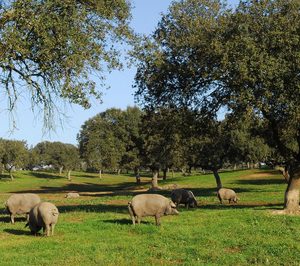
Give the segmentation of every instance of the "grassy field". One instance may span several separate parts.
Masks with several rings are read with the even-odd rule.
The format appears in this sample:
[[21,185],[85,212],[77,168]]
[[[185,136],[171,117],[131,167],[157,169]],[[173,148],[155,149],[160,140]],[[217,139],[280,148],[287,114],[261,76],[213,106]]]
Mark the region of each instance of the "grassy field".
[[[127,209],[127,202],[135,194],[143,193],[149,186],[150,178],[142,177],[142,185],[136,186],[134,177],[129,175],[103,175],[102,181],[96,175],[84,173],[74,173],[72,182],[50,173],[22,172],[17,173],[14,182],[5,177],[0,180],[0,200],[4,203],[11,193],[20,192],[37,192],[43,200],[52,202],[58,206],[60,213],[59,221],[56,227],[55,236],[51,237],[35,236],[30,235],[28,228],[24,228],[25,220],[22,216],[16,219],[15,225],[9,224],[9,216],[4,213],[0,215],[0,265],[152,265],[300,265],[300,217],[273,215],[271,211],[282,208],[283,197],[286,186],[282,176],[273,171],[261,170],[240,171],[221,173],[223,186],[233,188],[238,194],[240,201],[237,205],[220,205],[215,194],[215,182],[212,175],[194,175],[186,177],[178,176],[159,182],[161,186],[167,188],[176,183],[179,187],[192,189],[197,198],[199,205],[197,209],[186,210],[183,206],[179,208],[180,215],[162,217],[162,226],[156,227],[152,217],[145,218],[140,226],[133,227]],[[82,197],[75,199],[64,199],[65,192],[78,191]],[[171,192],[165,189],[162,194],[169,197]]]

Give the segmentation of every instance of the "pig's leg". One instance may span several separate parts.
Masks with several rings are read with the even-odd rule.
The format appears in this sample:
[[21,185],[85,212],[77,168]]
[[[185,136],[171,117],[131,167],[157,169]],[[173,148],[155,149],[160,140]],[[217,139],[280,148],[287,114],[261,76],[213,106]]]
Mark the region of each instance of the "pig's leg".
[[14,214],[11,213],[10,216],[11,223],[14,224],[15,223],[14,218]]
[[46,236],[50,236],[50,225],[45,225],[44,229],[44,233]]
[[156,225],[159,226],[160,224],[160,217],[157,213],[157,215],[155,215]]
[[52,224],[51,227],[51,234],[53,237],[54,233],[55,224]]

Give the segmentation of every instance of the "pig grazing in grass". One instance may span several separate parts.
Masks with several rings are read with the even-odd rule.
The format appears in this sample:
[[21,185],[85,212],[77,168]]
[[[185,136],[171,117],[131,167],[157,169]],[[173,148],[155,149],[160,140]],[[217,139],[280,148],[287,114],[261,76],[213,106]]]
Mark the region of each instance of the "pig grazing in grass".
[[41,202],[30,210],[29,216],[29,220],[26,226],[29,226],[30,229],[33,234],[35,234],[43,228],[43,231],[46,236],[50,236],[50,232],[51,230],[51,235],[53,235],[55,226],[58,220],[59,213],[57,208],[54,204],[47,202]]
[[192,191],[187,190],[183,189],[176,189],[171,192],[171,197],[172,201],[176,204],[177,207],[180,204],[185,204],[186,209],[187,208],[192,207],[192,208],[197,207],[197,201]]
[[134,226],[136,222],[140,225],[141,218],[148,216],[154,216],[156,221],[156,225],[160,225],[160,217],[166,215],[170,215],[179,214],[176,209],[176,205],[172,201],[165,197],[158,194],[141,194],[133,197],[131,201],[128,203],[128,207],[131,218]]
[[35,194],[29,193],[24,193],[22,194],[14,194],[10,196],[7,200],[5,204],[6,208],[10,215],[10,219],[12,224],[14,224],[14,218],[16,214],[26,214],[28,220],[28,214],[32,208],[36,205],[41,201],[39,196]]
[[237,202],[239,199],[236,194],[234,190],[225,188],[220,188],[217,193],[217,195],[219,199],[221,204],[223,204],[223,200],[228,200],[230,204],[232,202],[237,203]]
[[66,194],[65,197],[66,198],[77,198],[81,196],[77,193],[75,192],[74,192],[70,192]]

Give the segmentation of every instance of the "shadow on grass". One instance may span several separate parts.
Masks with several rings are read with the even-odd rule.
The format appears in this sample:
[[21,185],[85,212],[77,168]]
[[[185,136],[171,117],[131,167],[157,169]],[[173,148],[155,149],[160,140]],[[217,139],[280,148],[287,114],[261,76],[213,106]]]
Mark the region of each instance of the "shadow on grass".
[[93,205],[90,204],[86,205],[67,205],[57,206],[58,209],[60,213],[77,212],[97,212],[102,213],[107,212],[128,213],[128,211],[127,204],[121,205],[111,205],[101,204]]
[[253,185],[267,185],[282,184],[286,184],[286,182],[283,178],[281,179],[247,179],[237,180],[231,183],[234,184],[241,184],[246,185],[244,184]]
[[[132,225],[132,220],[130,219],[113,219],[111,220],[102,220],[102,222],[107,223],[116,224],[131,225]],[[145,221],[143,222],[142,220],[141,223],[149,224],[151,222]]]
[[5,229],[2,231],[15,235],[32,235],[30,231],[26,230],[14,229]]
[[[191,190],[195,196],[196,197],[204,197],[213,196],[217,197],[217,188],[214,187],[210,188],[196,188],[192,187],[194,188],[185,188],[183,189],[190,190]],[[257,191],[255,189],[247,188],[233,188],[236,193],[241,193]],[[171,194],[171,191],[168,193]]]
[[201,205],[197,207],[201,209],[218,210],[239,209],[247,209],[251,208],[251,209],[255,208],[270,209],[278,209],[278,207],[282,207],[284,205],[281,203],[251,203],[247,204],[215,204]]
[[88,174],[82,174],[78,175],[74,174],[74,177],[83,178],[97,179],[101,180],[97,174],[95,172],[95,175],[91,174],[90,175]]
[[[81,192],[110,192],[108,193],[103,193],[103,197],[111,194],[115,192],[120,194],[121,195],[127,192],[128,187],[133,188],[138,187],[135,182],[128,182],[113,184],[114,185],[106,184],[101,184],[85,182],[86,183],[73,183],[71,182],[58,187],[44,186],[40,187],[40,189],[30,189],[21,191],[13,192],[11,193],[53,193],[66,192],[75,191],[80,193]],[[97,196],[101,196],[102,194],[101,195],[97,195]]]
[[[4,215],[0,217],[0,222],[10,223],[10,215],[8,214],[6,215]],[[26,222],[26,220],[27,222],[26,217],[16,217],[14,218],[15,222],[15,223],[22,222]]]
[[66,179],[66,177],[62,175],[61,176],[58,174],[53,173],[39,172],[32,172],[28,173],[25,173],[25,175],[29,176],[33,176],[37,178],[48,179]]

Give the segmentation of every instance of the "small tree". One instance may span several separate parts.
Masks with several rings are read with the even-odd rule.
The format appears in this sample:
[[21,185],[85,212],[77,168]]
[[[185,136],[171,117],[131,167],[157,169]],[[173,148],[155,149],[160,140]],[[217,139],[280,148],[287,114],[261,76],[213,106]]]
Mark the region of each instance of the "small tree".
[[64,168],[67,172],[67,176],[70,180],[70,171],[74,169],[79,163],[79,157],[77,148],[73,145],[60,142],[50,142],[46,141],[37,144],[32,151],[39,155],[39,160],[42,165],[51,165],[59,170],[59,174],[61,175]]
[[12,173],[14,169],[16,169],[25,166],[27,162],[28,158],[28,153],[27,146],[25,141],[9,140],[0,139],[0,146],[2,146],[2,156],[1,161],[4,166],[9,173],[11,180],[15,179],[14,178]]
[[67,173],[67,176],[68,180],[71,180],[71,171],[78,167],[79,163],[79,153],[77,147],[71,144],[65,144],[61,146],[61,151],[60,155],[61,157],[59,160],[61,161],[61,165],[63,166]]

